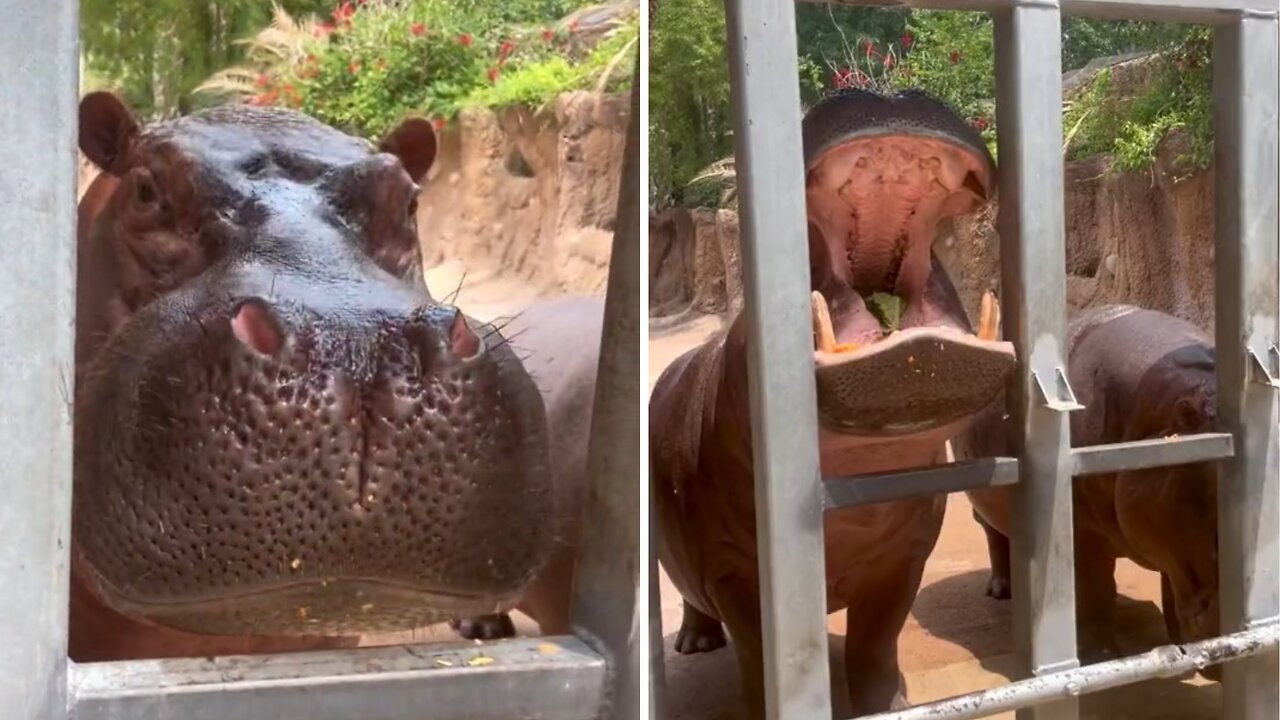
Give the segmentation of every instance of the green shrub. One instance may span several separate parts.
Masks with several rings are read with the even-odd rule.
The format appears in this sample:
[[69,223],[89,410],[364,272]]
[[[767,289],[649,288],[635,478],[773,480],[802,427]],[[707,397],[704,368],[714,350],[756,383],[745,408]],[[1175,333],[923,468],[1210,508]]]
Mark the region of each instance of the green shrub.
[[332,125],[366,136],[379,136],[408,114],[425,115],[443,127],[462,107],[496,105],[517,102],[541,104],[562,92],[592,87],[608,70],[605,86],[612,89],[627,84],[631,68],[624,49],[634,46],[639,31],[638,18],[627,18],[594,48],[580,47],[576,25],[557,22],[583,0],[526,0],[507,4],[496,0],[406,0],[394,3],[341,3],[328,20],[295,21],[283,13],[251,43],[250,67],[225,70],[203,85],[202,90],[246,99],[254,104],[282,104],[296,107]]

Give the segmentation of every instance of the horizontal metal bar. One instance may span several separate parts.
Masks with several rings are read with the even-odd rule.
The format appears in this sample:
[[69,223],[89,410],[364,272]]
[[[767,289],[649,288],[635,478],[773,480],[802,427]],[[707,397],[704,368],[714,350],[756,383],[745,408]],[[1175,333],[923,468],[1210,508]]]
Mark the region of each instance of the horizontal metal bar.
[[1280,12],[1273,0],[796,0],[800,2],[826,3],[836,5],[890,7],[968,11],[996,12],[1014,7],[1039,6],[1059,7],[1064,15],[1082,16],[1115,20],[1139,20],[1210,24],[1226,23],[1243,15],[1275,18]]
[[576,637],[525,638],[487,644],[437,644],[274,655],[134,661],[72,665],[70,718],[86,720],[359,720],[467,720],[529,718],[597,718],[601,710],[606,671],[603,659]]
[[882,474],[833,478],[823,481],[824,509],[831,509],[897,500],[915,496],[957,492],[989,487],[1012,485],[1018,483],[1018,460],[1008,456],[967,461],[913,470]]
[[904,711],[883,713],[863,717],[858,720],[966,720],[986,717],[1000,713],[1158,678],[1173,678],[1198,669],[1267,652],[1280,644],[1280,625],[1269,625],[1181,646],[1169,645],[1158,647],[1146,653],[1091,665],[1077,669],[1051,673],[986,690],[919,705]]
[[1172,466],[1216,460],[1232,457],[1234,452],[1233,436],[1228,433],[1205,433],[1172,438],[1147,440],[1076,448],[1072,449],[1075,476],[1119,472]]

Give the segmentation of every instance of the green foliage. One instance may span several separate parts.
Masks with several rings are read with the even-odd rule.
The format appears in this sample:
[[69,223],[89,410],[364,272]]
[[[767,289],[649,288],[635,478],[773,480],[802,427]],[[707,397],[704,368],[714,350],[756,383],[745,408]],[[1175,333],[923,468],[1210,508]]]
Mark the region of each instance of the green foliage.
[[1114,168],[1129,171],[1143,170],[1152,166],[1161,144],[1172,130],[1182,131],[1188,139],[1188,151],[1177,159],[1191,168],[1206,168],[1212,158],[1211,41],[1208,27],[1181,28],[1180,37],[1156,59],[1151,83],[1132,99],[1117,98],[1110,73],[1103,71],[1068,109],[1063,123],[1068,129],[1067,157],[1073,159],[1102,154],[1109,155]]
[[620,92],[630,89],[633,70],[632,58],[639,39],[640,26],[638,13],[632,19],[618,27],[588,53],[581,61],[573,62],[563,54],[553,53],[543,58],[519,64],[501,74],[500,79],[491,85],[478,88],[469,95],[464,104],[487,107],[499,107],[520,104],[538,107],[566,91],[595,87],[596,90]]
[[725,24],[722,0],[680,0],[660,3],[651,19],[649,79],[649,129],[651,201],[659,205],[684,202],[685,185],[709,165],[732,151],[729,111],[729,86],[725,53]]
[[336,127],[365,136],[380,136],[409,114],[424,115],[442,126],[465,107],[520,103],[541,104],[566,91],[596,86],[614,90],[629,83],[631,63],[625,62],[639,35],[638,13],[617,24],[594,48],[579,40],[577,24],[558,21],[583,0],[526,0],[517,3],[494,0],[404,0],[393,3],[342,3],[333,13],[333,22],[298,23],[283,15],[251,43],[250,67],[225,70],[201,87],[209,92],[245,98],[253,104],[282,104],[296,107]]
[[[272,16],[272,6],[262,0],[221,0],[209,3],[194,3],[187,0],[81,0],[80,36],[88,70],[98,79],[95,85],[107,86],[121,93],[136,111],[142,116],[168,116],[194,108],[195,104],[190,92],[211,73],[243,59],[243,51],[234,41],[262,27]],[[329,0],[282,0],[281,5],[291,13],[313,13],[328,5]]]

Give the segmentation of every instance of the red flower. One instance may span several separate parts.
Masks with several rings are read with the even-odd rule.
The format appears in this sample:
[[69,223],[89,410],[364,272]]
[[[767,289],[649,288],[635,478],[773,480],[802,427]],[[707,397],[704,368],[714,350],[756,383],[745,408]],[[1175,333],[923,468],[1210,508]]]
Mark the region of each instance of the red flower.
[[490,67],[487,71],[488,80],[492,83],[496,83],[500,75],[500,71],[498,67]]
[[515,47],[514,43],[508,40],[504,40],[500,45],[498,57],[500,61],[505,60],[514,51]]
[[989,124],[988,120],[984,117],[978,117],[973,123],[974,127],[980,132],[984,131],[988,128]]
[[353,61],[348,66],[349,73],[353,74],[358,74],[361,68],[361,64],[359,62]]
[[555,33],[552,29],[548,28],[544,28],[542,31],[542,37],[544,41],[549,43],[555,40]]
[[420,22],[416,22],[411,25],[410,31],[413,36],[421,37],[425,35],[427,31],[425,24]]
[[873,52],[875,46],[873,41],[869,39],[864,39],[863,44],[864,49],[868,54]]
[[894,56],[890,54],[886,54],[883,61],[883,65],[885,69],[891,69],[895,63]]
[[446,126],[447,122],[444,118],[435,118],[432,122],[433,129],[438,132],[443,130]]
[[333,17],[336,23],[340,25],[350,25],[352,16],[356,13],[356,8],[353,2],[348,1],[341,4],[338,8],[333,11]]
[[474,42],[473,36],[469,33],[463,33],[458,37],[458,41],[462,46],[467,47],[471,47]]
[[905,32],[900,39],[900,43],[904,49],[910,49],[914,44],[915,40],[913,34],[909,32]]
[[268,105],[273,104],[278,97],[278,91],[272,90],[256,96],[250,99],[249,103],[253,105]]
[[267,87],[270,83],[270,79],[267,74],[263,73],[264,74],[259,74],[256,80],[256,86],[263,88]]
[[954,65],[959,63],[961,59],[961,55],[959,51],[952,51],[949,56],[950,63]]
[[857,71],[854,78],[857,85],[861,88],[867,87],[870,82],[870,77],[860,71]]
[[325,22],[323,23],[319,23],[313,30],[313,35],[318,38],[326,36],[331,33],[336,29],[334,25],[330,23]]

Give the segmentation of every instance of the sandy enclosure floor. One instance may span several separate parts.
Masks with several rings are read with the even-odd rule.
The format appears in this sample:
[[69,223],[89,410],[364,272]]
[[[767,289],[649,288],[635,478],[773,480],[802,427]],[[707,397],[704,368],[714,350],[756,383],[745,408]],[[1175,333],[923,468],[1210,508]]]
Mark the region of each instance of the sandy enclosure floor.
[[[996,601],[984,595],[989,569],[984,534],[972,517],[970,505],[962,493],[950,496],[940,541],[927,565],[922,587],[899,641],[900,660],[913,704],[992,687],[1008,682],[1014,669],[1011,601]],[[679,594],[663,572],[660,589],[666,665],[667,717],[671,720],[726,720],[743,717],[740,695],[741,687],[732,646],[706,654],[678,655],[672,645],[682,616]],[[1198,720],[1220,717],[1220,686],[1196,679],[1151,681],[1086,697],[1081,701],[1082,717],[1097,720]],[[1117,576],[1122,653],[1131,654],[1168,642],[1159,610],[1159,576],[1121,560]],[[716,331],[721,324],[716,318],[706,317],[650,336],[650,390],[662,372],[674,359]],[[843,668],[844,613],[831,614],[828,621],[834,706],[837,717],[849,718]],[[991,717],[1013,720],[1013,712]]]

